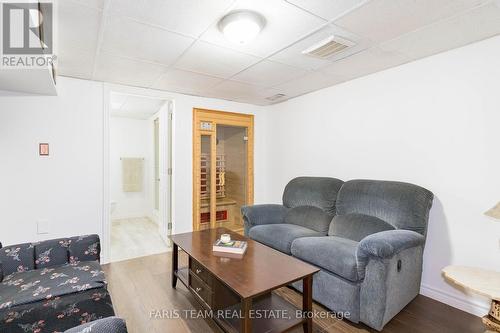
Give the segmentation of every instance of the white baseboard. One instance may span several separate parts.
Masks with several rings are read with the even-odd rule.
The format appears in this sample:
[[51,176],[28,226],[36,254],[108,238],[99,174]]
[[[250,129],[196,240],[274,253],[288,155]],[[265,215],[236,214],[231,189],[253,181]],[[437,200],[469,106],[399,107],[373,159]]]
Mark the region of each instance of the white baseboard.
[[489,312],[489,305],[485,304],[458,296],[445,291],[444,291],[422,284],[420,290],[420,294],[436,300],[461,310],[472,314],[478,316],[482,317]]

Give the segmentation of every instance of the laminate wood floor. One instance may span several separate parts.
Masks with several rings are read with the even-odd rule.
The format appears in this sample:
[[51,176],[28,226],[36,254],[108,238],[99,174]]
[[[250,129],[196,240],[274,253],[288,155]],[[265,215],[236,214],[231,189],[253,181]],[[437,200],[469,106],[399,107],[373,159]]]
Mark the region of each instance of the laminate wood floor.
[[[107,276],[110,291],[117,316],[126,319],[128,328],[130,333],[213,332],[221,332],[211,320],[195,317],[201,314],[202,309],[187,289],[179,282],[176,289],[172,289],[170,279],[171,253],[164,253],[108,264],[103,266]],[[484,329],[479,318],[424,296],[420,295],[387,324],[382,332],[389,333],[403,332],[408,333],[483,333]],[[356,325],[346,321],[331,318],[314,320],[313,332],[349,333],[376,332],[364,325]],[[302,295],[289,288],[280,288],[277,293],[298,306],[302,304]],[[326,311],[321,305],[314,304],[313,308],[317,311]],[[185,256],[180,255],[180,264],[185,263]],[[291,332],[298,333],[303,331],[299,328]],[[192,318],[186,319],[186,313],[190,313]]]

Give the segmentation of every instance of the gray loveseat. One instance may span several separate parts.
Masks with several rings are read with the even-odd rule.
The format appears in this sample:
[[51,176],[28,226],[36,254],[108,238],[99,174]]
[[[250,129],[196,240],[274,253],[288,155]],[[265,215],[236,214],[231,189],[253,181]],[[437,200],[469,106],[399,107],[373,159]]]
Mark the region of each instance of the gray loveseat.
[[[285,188],[282,205],[264,205],[246,206],[242,208],[246,236],[321,268],[313,279],[313,299],[335,312],[343,312],[346,318],[353,322],[362,322],[379,331],[419,293],[421,279],[423,255],[428,218],[434,195],[424,188],[409,183],[369,180],[353,180],[345,182],[334,178],[314,177],[299,177],[291,181]],[[295,283],[294,287],[301,291],[301,284]]]
[[127,333],[127,329],[125,321],[123,319],[116,317],[109,317],[100,319],[83,324],[65,331],[64,333]]

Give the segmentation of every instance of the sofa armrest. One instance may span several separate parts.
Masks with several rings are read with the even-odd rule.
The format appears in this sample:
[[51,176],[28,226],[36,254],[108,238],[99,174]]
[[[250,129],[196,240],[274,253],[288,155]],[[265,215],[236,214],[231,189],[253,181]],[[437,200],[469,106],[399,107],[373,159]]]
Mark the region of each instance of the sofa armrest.
[[416,232],[407,230],[392,230],[388,231],[385,231],[372,234],[362,239],[358,245],[357,254],[358,260],[370,257],[382,259],[387,259],[392,257],[398,253],[409,248],[424,245],[426,239],[422,235]]
[[358,245],[357,251],[358,269],[358,276],[362,279],[360,293],[360,321],[380,331],[388,321],[408,304],[419,293],[421,280],[423,259],[424,237],[417,232],[406,230],[391,230],[372,234],[362,239]]
[[89,322],[65,331],[64,333],[85,333],[89,332],[96,333],[127,333],[127,328],[124,320],[116,317],[108,317],[105,318]]
[[245,235],[247,235],[249,229],[254,226],[258,225],[271,224],[283,223],[288,208],[282,205],[274,204],[261,204],[263,205],[243,206],[241,209],[241,211],[245,227]]

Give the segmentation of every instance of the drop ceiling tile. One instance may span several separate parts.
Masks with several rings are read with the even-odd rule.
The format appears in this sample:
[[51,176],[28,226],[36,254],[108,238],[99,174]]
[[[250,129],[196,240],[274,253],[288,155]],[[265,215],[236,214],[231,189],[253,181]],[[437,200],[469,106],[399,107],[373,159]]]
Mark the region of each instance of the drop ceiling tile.
[[361,36],[364,36],[376,42],[381,42],[389,40],[437,21],[454,15],[471,8],[489,1],[487,0],[421,0],[417,1],[413,0],[371,0],[364,5],[335,21],[335,24]]
[[253,10],[263,15],[266,20],[266,25],[259,35],[252,41],[245,45],[237,45],[226,40],[218,28],[217,23],[214,23],[201,37],[202,40],[215,44],[257,56],[266,57],[276,52],[324,25],[326,21],[302,10],[282,0],[240,0],[231,10],[246,9]]
[[207,93],[212,96],[232,100],[251,99],[255,100],[259,99],[263,99],[266,97],[274,95],[275,91],[271,88],[266,88],[231,80],[226,80],[210,89]]
[[259,58],[207,43],[206,42],[198,41],[189,49],[175,65],[175,68],[223,78],[227,78],[239,72],[260,60]]
[[77,49],[65,48],[61,48],[58,55],[56,69],[58,74],[60,75],[79,78],[84,79],[91,79],[93,73],[95,54],[95,52],[90,52],[84,51]]
[[104,25],[104,31],[101,45],[101,49],[107,52],[130,57],[136,57],[140,55],[142,51],[141,47],[145,35],[147,34],[149,27],[145,25],[125,17],[112,15],[106,17]]
[[[350,55],[360,52],[370,46],[370,42],[339,27],[332,25],[327,25],[305,38],[276,54],[270,57],[269,59],[293,66],[311,70],[315,70],[330,64],[334,61],[339,60]],[[322,59],[307,55],[302,54],[303,51],[319,43],[332,36],[339,36],[355,43],[355,45],[344,50],[326,59]]]
[[370,0],[334,0],[336,1],[328,0],[287,0],[285,1],[296,6],[302,9],[327,20],[331,20],[335,19],[352,10]]
[[116,16],[109,16],[106,21],[102,44],[102,49],[108,53],[112,53],[117,55],[134,58],[147,61],[156,62],[165,65],[169,65],[175,61],[194,41],[194,39],[170,32],[154,27],[148,26],[133,20],[124,17]]
[[[264,97],[240,97],[236,98],[228,99],[235,102],[250,104],[262,106],[269,105],[273,104],[273,102],[268,100]],[[280,102],[285,100],[283,99],[284,100],[280,100]]]
[[99,9],[103,9],[105,0],[65,0],[59,2],[65,2],[72,1],[88,7]]
[[58,51],[70,50],[76,48],[88,52],[95,52],[97,46],[98,36],[102,18],[102,11],[84,6],[72,1],[59,1],[57,10],[58,24],[58,36],[57,43]]
[[136,19],[142,18],[144,16],[144,12],[146,7],[146,0],[108,0],[110,3],[108,7],[108,12],[113,15],[117,15],[124,16]]
[[239,73],[231,78],[233,80],[264,87],[271,87],[288,81],[303,75],[307,72],[306,71],[295,67],[267,60],[261,62]]
[[216,20],[223,15],[226,10],[235,0],[219,0],[215,1],[197,0],[173,0],[169,1],[161,0],[148,0],[146,2],[145,21],[153,24],[161,26],[169,30],[184,34],[190,36],[198,37]]
[[346,81],[347,79],[343,77],[338,75],[334,75],[319,71],[315,71],[307,74],[303,76],[290,81],[281,85],[272,87],[280,93],[285,94],[287,98],[295,97],[301,95],[337,84]]
[[466,45],[470,43],[491,37],[500,34],[500,3],[497,4],[493,2],[473,9],[467,12],[449,19],[441,21],[437,23],[387,42],[380,45],[380,48],[389,51],[396,51],[402,53],[412,60],[428,56],[451,49]]
[[399,53],[380,50],[379,48],[375,47],[367,50],[333,63],[333,64],[323,68],[321,70],[329,74],[334,75],[348,79],[352,79],[380,71],[392,67],[408,62],[410,59]]
[[160,65],[137,61],[132,59],[123,58],[114,56],[113,55],[101,52],[97,57],[94,75],[95,80],[142,87],[148,87],[156,81],[166,69],[165,67]]
[[159,26],[168,30],[189,36],[197,37],[202,33],[230,7],[234,2],[234,0],[220,0],[214,1],[192,0],[183,0],[179,1],[173,0],[112,0],[110,7],[110,13],[126,16],[145,23]]
[[222,79],[206,75],[175,69],[171,69],[162,75],[162,77],[151,87],[153,88],[162,90],[178,92],[181,93],[194,94],[198,95],[208,90],[222,81]]

